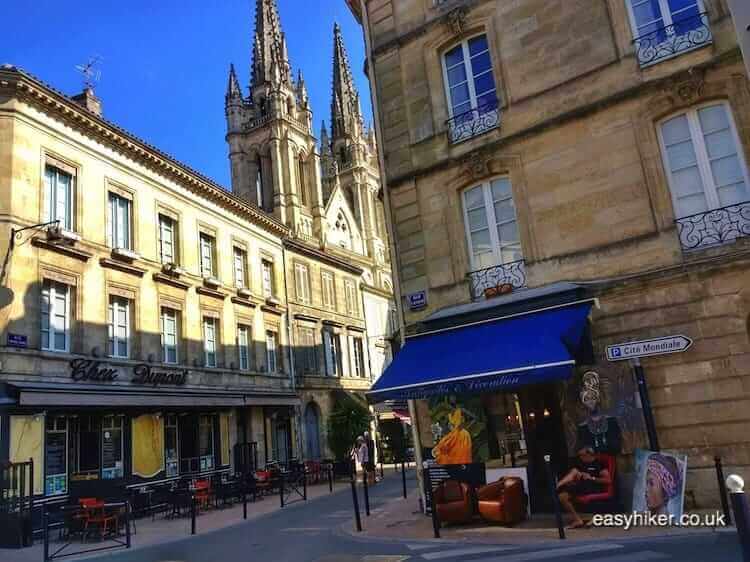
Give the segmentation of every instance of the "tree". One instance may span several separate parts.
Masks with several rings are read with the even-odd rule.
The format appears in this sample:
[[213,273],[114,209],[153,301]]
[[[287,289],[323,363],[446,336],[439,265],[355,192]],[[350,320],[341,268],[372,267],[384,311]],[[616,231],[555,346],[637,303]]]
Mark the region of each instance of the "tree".
[[370,414],[367,408],[351,397],[343,395],[337,399],[328,419],[328,444],[337,461],[347,460],[357,437],[362,435],[368,430],[370,421]]

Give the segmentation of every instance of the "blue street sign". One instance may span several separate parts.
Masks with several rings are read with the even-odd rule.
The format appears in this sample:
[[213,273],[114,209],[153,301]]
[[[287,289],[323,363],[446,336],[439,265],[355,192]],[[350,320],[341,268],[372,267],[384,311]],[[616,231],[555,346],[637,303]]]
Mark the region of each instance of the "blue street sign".
[[422,290],[422,291],[417,292],[407,295],[407,298],[409,305],[410,310],[415,310],[423,308],[427,305],[426,291]]
[[8,333],[7,338],[7,345],[11,347],[27,348],[28,344],[28,339],[26,335],[23,335]]
[[612,345],[606,347],[606,356],[609,361],[617,361],[649,356],[674,353],[678,353],[686,351],[693,343],[689,337],[682,335],[673,335],[653,339],[629,342]]

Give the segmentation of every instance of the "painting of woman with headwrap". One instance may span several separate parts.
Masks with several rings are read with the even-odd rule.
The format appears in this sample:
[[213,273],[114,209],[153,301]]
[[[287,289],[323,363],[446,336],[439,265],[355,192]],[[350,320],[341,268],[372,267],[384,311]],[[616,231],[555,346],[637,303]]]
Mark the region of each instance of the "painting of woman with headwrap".
[[471,436],[467,430],[463,427],[464,423],[464,417],[461,407],[457,407],[449,414],[448,418],[451,429],[445,436],[444,435],[432,450],[433,456],[438,464],[444,465],[451,464],[468,464],[472,462],[472,441]]
[[655,515],[667,514],[678,518],[682,515],[687,461],[687,456],[679,457],[668,453],[645,451],[637,448],[635,455],[636,459],[636,480],[633,501],[633,510],[640,512],[648,512]]

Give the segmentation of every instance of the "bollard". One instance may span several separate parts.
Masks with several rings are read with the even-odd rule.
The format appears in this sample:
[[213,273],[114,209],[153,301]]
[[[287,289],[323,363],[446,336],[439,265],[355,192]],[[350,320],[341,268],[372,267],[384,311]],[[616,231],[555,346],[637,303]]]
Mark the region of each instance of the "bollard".
[[440,524],[439,517],[434,500],[432,481],[431,480],[430,467],[425,470],[425,477],[429,498],[431,512],[431,516],[433,528],[434,538],[440,538]]
[[384,478],[384,468],[382,455],[381,455],[379,460],[380,464],[381,480],[385,479]]
[[559,535],[560,540],[566,539],[565,534],[563,521],[555,479],[553,475],[550,462],[551,458],[550,455],[544,455],[544,460],[545,468],[552,498]]
[[360,516],[358,500],[356,488],[356,483],[354,479],[351,479],[351,487],[353,500],[353,504],[355,513],[356,531],[361,532],[362,530],[361,520]]
[[329,465],[328,470],[329,493],[333,493],[333,469],[332,465]]
[[402,476],[403,498],[407,499],[406,473],[405,475],[405,464],[403,460],[402,459],[402,464],[401,468]]
[[242,492],[243,498],[243,519],[247,519],[247,493],[246,489],[243,488],[243,494]]
[[195,495],[191,495],[191,535],[196,535],[196,500]]
[[280,490],[280,507],[283,508],[284,506],[284,476],[282,473],[280,476],[279,492]]
[[732,474],[726,480],[726,486],[730,493],[731,502],[734,515],[734,519],[742,552],[742,558],[743,562],[750,562],[750,508],[744,490],[744,481],[740,476]]
[[49,559],[49,546],[48,523],[48,519],[47,506],[45,505],[42,509],[43,538],[44,562],[47,562]]
[[725,521],[727,525],[730,525],[732,521],[729,508],[727,494],[725,486],[725,481],[722,464],[721,457],[717,455],[714,458],[719,488],[720,498]]
[[130,527],[131,513],[131,509],[130,502],[126,502],[126,518],[125,522],[126,542],[126,548],[131,548],[131,532]]
[[304,501],[307,501],[307,472],[306,470],[303,474],[303,497]]
[[363,473],[363,486],[364,492],[365,508],[365,512],[366,516],[370,517],[369,496],[369,492],[367,480],[368,476],[366,470]]

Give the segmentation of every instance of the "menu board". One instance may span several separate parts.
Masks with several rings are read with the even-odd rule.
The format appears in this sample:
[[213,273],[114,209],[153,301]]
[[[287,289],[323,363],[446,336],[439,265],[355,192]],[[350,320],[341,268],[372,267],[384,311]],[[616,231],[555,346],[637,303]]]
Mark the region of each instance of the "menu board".
[[49,475],[66,474],[66,453],[65,449],[66,445],[66,434],[63,432],[47,432],[46,441],[46,473]]

